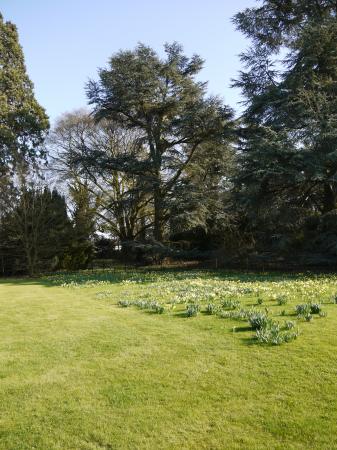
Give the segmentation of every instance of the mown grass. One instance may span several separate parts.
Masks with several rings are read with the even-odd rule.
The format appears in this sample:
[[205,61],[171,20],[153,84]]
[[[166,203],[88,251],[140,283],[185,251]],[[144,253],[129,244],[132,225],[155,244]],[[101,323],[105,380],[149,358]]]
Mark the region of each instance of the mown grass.
[[[188,271],[132,272],[119,271],[112,273],[62,275],[38,280],[3,280],[0,284],[0,446],[3,450],[21,449],[246,449],[337,449],[337,408],[336,385],[337,305],[330,301],[337,291],[337,276],[250,274]],[[184,312],[186,303],[200,301],[201,309],[210,301],[217,303],[225,296],[239,299],[243,307],[265,309],[276,320],[295,320],[301,332],[298,340],[279,346],[267,346],[256,343],[253,332],[245,322],[223,319],[201,312],[197,317],[187,318]],[[308,322],[297,319],[294,310],[296,304],[314,300],[321,302],[328,316]],[[158,315],[135,307],[119,308],[116,303],[121,300],[155,299],[165,305],[165,313]],[[277,295],[286,295],[286,305],[278,305]],[[259,297],[264,299],[262,304],[256,303]]]

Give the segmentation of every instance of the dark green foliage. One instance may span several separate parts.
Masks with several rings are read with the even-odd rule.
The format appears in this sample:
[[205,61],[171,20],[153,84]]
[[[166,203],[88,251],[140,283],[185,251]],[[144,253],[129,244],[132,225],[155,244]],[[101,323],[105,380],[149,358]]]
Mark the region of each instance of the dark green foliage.
[[70,194],[72,198],[74,207],[72,225],[71,235],[69,238],[70,244],[67,259],[64,263],[69,269],[84,269],[91,263],[94,255],[94,243],[93,243],[95,228],[95,210],[88,188],[86,184],[77,183],[70,187]]
[[335,226],[329,225],[326,232],[320,231],[318,226],[312,226],[311,241],[306,240],[305,219],[314,214],[319,222],[322,214],[334,214],[336,209],[337,189],[337,161],[336,157],[337,133],[337,73],[336,54],[337,28],[335,3],[322,0],[311,2],[302,0],[294,2],[272,1],[267,0],[259,7],[248,9],[236,15],[234,20],[238,28],[252,40],[252,47],[241,57],[246,70],[241,72],[235,84],[242,89],[246,102],[240,137],[240,171],[236,180],[239,197],[247,212],[251,228],[262,247],[289,254],[295,248],[299,251],[335,251],[334,238]]
[[310,306],[310,312],[313,314],[318,314],[322,312],[322,308],[320,304],[316,303],[311,303]]
[[[223,104],[219,98],[205,96],[206,83],[197,82],[195,78],[202,68],[203,62],[198,55],[188,58],[182,53],[182,47],[176,43],[165,46],[166,59],[161,59],[153,49],[141,44],[133,51],[122,51],[112,57],[108,69],[100,69],[98,82],[91,81],[88,85],[88,95],[98,120],[104,119],[138,133],[139,150],[132,154],[126,154],[124,158],[109,159],[110,166],[133,175],[141,173],[147,183],[150,201],[153,208],[153,235],[156,240],[162,242],[164,235],[164,229],[170,216],[170,206],[178,191],[178,185],[193,158],[196,158],[202,145],[212,142],[223,144],[229,129],[232,116],[231,110]],[[105,165],[104,156],[98,150],[95,154],[95,159]]]
[[[56,172],[68,195],[69,220],[64,199],[56,192],[37,186],[40,159],[45,153],[41,146],[48,127],[48,119],[34,97],[32,84],[26,74],[23,56],[15,27],[0,18],[0,252],[2,272],[28,272],[33,274],[44,268],[82,269],[92,265],[95,239],[105,245],[97,249],[97,256],[111,259],[118,255],[120,261],[141,264],[160,264],[170,259],[200,260],[215,267],[224,264],[291,268],[296,265],[337,265],[337,13],[336,2],[327,0],[307,1],[265,0],[235,15],[234,23],[251,41],[251,46],[241,57],[243,68],[234,84],[244,94],[244,111],[239,120],[234,123],[232,110],[218,97],[207,95],[207,84],[197,80],[204,63],[198,55],[187,58],[179,44],[165,44],[163,58],[147,45],[139,44],[134,50],[118,52],[112,56],[106,68],[100,70],[98,81],[89,81],[87,92],[93,112],[79,111],[64,115],[58,122],[49,140],[50,170]],[[281,338],[276,324],[270,324],[266,313],[220,311],[210,303],[206,312],[227,317],[248,319],[254,328],[264,330],[263,340],[274,342]],[[320,305],[299,306],[297,313],[309,322],[315,314],[325,315]],[[239,303],[225,299],[221,309],[236,309]],[[197,305],[189,305],[187,314],[198,313]],[[162,306],[154,304],[145,307],[160,313]],[[278,306],[286,304],[287,298],[277,297]]]
[[230,251],[237,246],[240,239],[236,225],[237,218],[232,208],[230,191],[232,187],[230,180],[235,170],[235,156],[232,148],[228,145],[219,145],[219,143],[210,143],[202,146],[192,160],[175,187],[171,204],[171,211],[170,224],[171,238],[177,246],[187,246],[204,251],[214,250],[220,247]]
[[44,140],[45,133],[49,126],[48,119],[43,108],[37,102],[34,96],[33,85],[27,75],[24,60],[23,52],[18,40],[18,34],[15,25],[9,22],[4,22],[3,18],[0,13],[0,176],[7,172],[9,165],[12,168],[14,164],[21,161],[23,157],[36,157],[41,156],[41,150],[40,146]]
[[65,199],[55,190],[51,191],[45,188],[23,187],[17,194],[15,201],[2,219],[1,226],[1,232],[2,238],[0,248],[0,254],[2,265],[2,272],[10,274],[14,273],[27,272],[31,275],[35,275],[39,271],[51,270],[62,266],[65,255],[68,249],[71,232],[71,225],[67,213]]
[[38,265],[38,253],[44,260],[48,259],[51,265],[56,264],[60,255],[58,250],[52,255],[45,249],[45,241],[41,246],[39,240],[48,234],[50,239],[58,241],[58,234],[52,224],[50,229],[46,228],[52,223],[57,227],[51,207],[46,209],[47,196],[56,204],[58,200],[53,193],[41,190],[30,189],[25,186],[26,175],[29,171],[29,164],[35,163],[45,154],[41,146],[49,126],[48,119],[43,108],[39,105],[34,96],[33,85],[26,72],[23,53],[18,39],[18,35],[15,25],[9,22],[5,22],[0,13],[0,237],[0,265],[2,274],[27,271],[34,273]]

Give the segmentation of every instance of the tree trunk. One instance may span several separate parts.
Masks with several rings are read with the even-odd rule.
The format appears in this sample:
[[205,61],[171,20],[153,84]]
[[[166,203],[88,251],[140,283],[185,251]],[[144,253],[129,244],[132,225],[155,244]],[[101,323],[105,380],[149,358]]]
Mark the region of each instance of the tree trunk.
[[160,190],[160,188],[156,188],[154,194],[154,239],[159,242],[162,242],[163,238],[163,232],[162,205],[163,199]]
[[327,183],[325,185],[324,183],[324,187],[323,208],[323,213],[327,213],[335,209],[336,207],[336,193],[331,184]]

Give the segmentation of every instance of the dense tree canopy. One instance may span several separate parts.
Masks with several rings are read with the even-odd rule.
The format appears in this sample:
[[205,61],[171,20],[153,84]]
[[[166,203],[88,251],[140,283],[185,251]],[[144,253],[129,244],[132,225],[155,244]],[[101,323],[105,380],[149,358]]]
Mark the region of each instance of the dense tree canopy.
[[65,198],[56,191],[51,191],[46,188],[30,184],[21,186],[16,189],[16,195],[12,197],[11,207],[6,212],[2,219],[0,231],[1,240],[0,247],[0,255],[3,273],[22,273],[26,272],[33,275],[42,270],[52,270],[61,266],[66,253],[71,235],[71,225],[67,213]]
[[147,179],[136,171],[124,170],[125,164],[131,164],[135,156],[141,158],[142,146],[139,142],[138,134],[131,130],[124,129],[114,123],[103,120],[96,124],[91,116],[84,111],[77,111],[64,116],[58,121],[50,139],[51,153],[53,160],[53,169],[59,172],[67,182],[74,183],[86,189],[95,204],[95,211],[97,226],[101,231],[110,233],[116,237],[122,242],[135,239],[147,228],[153,223],[152,214],[148,207],[149,200]]
[[[232,111],[217,97],[205,97],[206,84],[195,81],[195,76],[200,72],[203,62],[199,56],[195,55],[191,58],[185,57],[179,44],[165,45],[166,60],[161,59],[152,49],[141,44],[133,51],[122,51],[111,58],[109,68],[100,70],[98,82],[91,81],[88,86],[88,94],[97,120],[105,119],[114,122],[124,128],[137,131],[139,135],[140,153],[126,159],[124,166],[126,172],[146,175],[152,198],[154,213],[154,238],[159,241],[163,240],[164,227],[170,215],[168,201],[174,187],[202,144],[213,141],[222,144],[231,127]],[[115,162],[120,168],[120,161]]]
[[33,84],[27,76],[22,49],[19,44],[17,31],[15,25],[9,22],[4,22],[0,13],[0,169],[2,173],[7,171],[8,164],[12,165],[19,160],[27,156],[32,157],[40,156],[41,145],[46,131],[49,126],[48,119],[44,110],[35,99],[33,91]]
[[[0,19],[0,260],[2,273],[28,272],[32,275],[43,269],[77,269],[89,267],[95,257],[122,257],[126,260],[153,262],[167,256],[175,258],[216,258],[228,263],[245,264],[256,261],[290,261],[296,259],[295,264],[337,264],[337,3],[332,0],[260,0],[255,7],[245,9],[233,18],[235,25],[252,43],[241,56],[242,68],[233,84],[241,89],[243,96],[241,115],[236,120],[232,110],[221,98],[207,95],[207,83],[198,80],[204,62],[198,55],[186,56],[180,44],[165,44],[163,57],[142,43],[132,50],[122,50],[112,55],[106,68],[100,69],[97,81],[88,81],[87,92],[90,110],[80,110],[65,114],[57,120],[47,140],[48,118],[34,97],[33,86],[26,73],[22,51],[15,26]],[[49,168],[42,167],[42,156],[46,156]]]
[[265,227],[269,235],[298,230],[308,216],[330,213],[336,211],[337,191],[337,41],[336,1],[264,1],[261,7],[248,9],[236,15],[235,23],[252,41],[252,46],[241,58],[247,69],[241,73],[235,84],[241,87],[246,99],[241,134],[241,169],[237,180],[240,186],[244,205],[252,210],[252,216],[270,224]]

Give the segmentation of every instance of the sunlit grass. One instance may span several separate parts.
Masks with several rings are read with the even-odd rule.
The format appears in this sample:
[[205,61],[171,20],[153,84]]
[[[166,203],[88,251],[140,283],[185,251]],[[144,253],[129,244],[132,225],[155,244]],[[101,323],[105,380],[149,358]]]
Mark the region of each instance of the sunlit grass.
[[[276,449],[332,449],[337,447],[336,353],[337,305],[333,303],[337,290],[337,277],[332,275],[313,275],[249,274],[196,271],[119,271],[112,273],[107,272],[58,275],[37,280],[6,280],[0,283],[0,449],[6,449]],[[254,332],[245,321],[234,320],[207,313],[207,304],[219,305],[230,299],[238,301],[243,309],[268,310],[268,315],[278,322],[294,321],[301,331],[298,340],[280,346],[268,346],[257,343]],[[321,318],[317,316],[310,322],[296,316],[295,305],[309,302],[321,304],[327,316]],[[134,306],[123,308],[116,306],[119,300],[157,302],[166,308],[162,314]],[[186,317],[186,306],[200,304],[200,311],[196,317]]]

